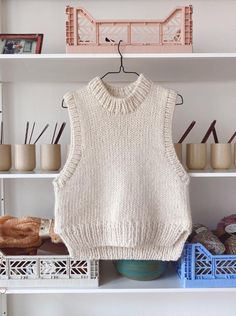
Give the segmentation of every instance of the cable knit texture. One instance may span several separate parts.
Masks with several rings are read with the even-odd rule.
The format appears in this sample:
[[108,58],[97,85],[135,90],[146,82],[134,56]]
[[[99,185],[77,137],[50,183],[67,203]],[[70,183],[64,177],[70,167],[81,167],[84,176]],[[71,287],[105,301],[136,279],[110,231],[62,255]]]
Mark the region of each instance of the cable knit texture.
[[65,243],[72,257],[83,259],[136,259],[177,260],[181,254],[184,243],[191,230],[191,216],[189,202],[189,176],[177,158],[172,141],[172,120],[177,95],[175,91],[161,87],[148,79],[144,75],[140,75],[136,81],[126,86],[115,86],[104,82],[98,77],[94,78],[82,89],[70,92],[65,95],[64,99],[68,107],[71,127],[71,144],[68,159],[60,174],[53,181],[55,196],[55,230],[61,237]]

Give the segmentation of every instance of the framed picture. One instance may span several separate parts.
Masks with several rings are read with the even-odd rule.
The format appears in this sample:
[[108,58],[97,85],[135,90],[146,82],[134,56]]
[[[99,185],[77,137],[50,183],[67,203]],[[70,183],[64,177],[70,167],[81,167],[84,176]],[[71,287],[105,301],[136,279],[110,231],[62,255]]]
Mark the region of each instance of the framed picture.
[[43,38],[43,34],[0,34],[0,54],[39,54],[41,53]]

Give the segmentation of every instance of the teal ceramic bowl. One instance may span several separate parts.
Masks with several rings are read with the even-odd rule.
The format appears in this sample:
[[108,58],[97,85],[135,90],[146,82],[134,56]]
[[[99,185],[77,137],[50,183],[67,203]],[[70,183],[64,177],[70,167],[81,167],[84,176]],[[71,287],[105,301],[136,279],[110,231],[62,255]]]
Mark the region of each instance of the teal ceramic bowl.
[[122,275],[130,279],[143,281],[147,281],[156,279],[160,277],[166,270],[167,269],[168,263],[163,261],[149,260],[117,260],[113,262],[115,266],[117,271]]

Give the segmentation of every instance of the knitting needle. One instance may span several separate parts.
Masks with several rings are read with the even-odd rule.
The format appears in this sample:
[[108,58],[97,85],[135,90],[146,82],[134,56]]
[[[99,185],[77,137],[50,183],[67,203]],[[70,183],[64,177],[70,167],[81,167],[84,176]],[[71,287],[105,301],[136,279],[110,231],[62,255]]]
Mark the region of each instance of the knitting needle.
[[236,130],[230,139],[229,139],[228,143],[231,143],[235,137],[236,135]]
[[217,134],[215,127],[214,126],[213,130],[212,130],[215,143],[219,143],[219,142]]
[[29,123],[27,120],[26,126],[25,139],[24,144],[27,144],[28,132],[29,127]]
[[3,141],[3,121],[1,121],[1,141],[0,141],[2,145]]
[[54,144],[57,144],[58,143],[64,129],[66,124],[67,123],[63,122],[57,136],[55,141]]
[[216,123],[216,120],[214,120],[211,124],[202,140],[201,143],[206,143],[206,142],[208,139]]
[[55,126],[52,139],[51,144],[53,144],[56,131],[58,123],[56,123]]
[[183,135],[178,142],[178,143],[182,143],[190,132],[196,123],[196,121],[192,121],[191,123],[186,130]]
[[30,145],[32,137],[34,130],[35,126],[35,122],[34,121],[33,125],[30,136],[29,143]]
[[49,124],[46,124],[46,125],[38,137],[35,141],[34,144],[36,144],[36,143],[46,130],[49,126]]

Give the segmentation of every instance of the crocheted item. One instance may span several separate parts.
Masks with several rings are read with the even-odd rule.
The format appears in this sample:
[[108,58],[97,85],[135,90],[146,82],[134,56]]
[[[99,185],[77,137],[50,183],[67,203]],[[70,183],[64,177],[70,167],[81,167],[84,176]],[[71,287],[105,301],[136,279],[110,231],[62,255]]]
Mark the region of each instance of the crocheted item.
[[219,238],[224,244],[226,248],[226,254],[236,254],[236,214],[232,214],[232,215],[225,217],[218,223],[216,233]]
[[7,248],[25,248],[36,247],[40,246],[42,241],[40,237],[39,238],[39,233],[40,219],[29,217],[19,219],[11,216],[4,216],[0,217],[0,247],[2,248],[6,247]]
[[188,188],[189,182],[189,176],[177,158],[172,140],[172,119],[177,95],[175,91],[156,85],[141,74],[136,81],[126,86],[115,86],[104,82],[97,77],[91,80],[84,88],[68,93],[63,97],[68,107],[71,126],[71,144],[68,158],[63,169],[53,182],[55,194],[55,231],[59,234],[66,245],[71,256],[83,259],[137,259],[176,260],[181,254],[184,243],[191,230],[191,219]]
[[34,217],[17,218],[12,216],[7,215],[0,217],[0,248],[19,248],[26,249],[38,247],[42,244],[42,239],[51,238],[52,242],[62,242],[59,236],[55,234],[54,229],[54,220],[42,219]]
[[224,245],[215,234],[211,231],[205,226],[201,224],[194,224],[192,233],[189,238],[189,241],[193,243],[200,243],[208,249],[212,254],[216,254],[219,255],[224,253],[225,251],[225,247]]

